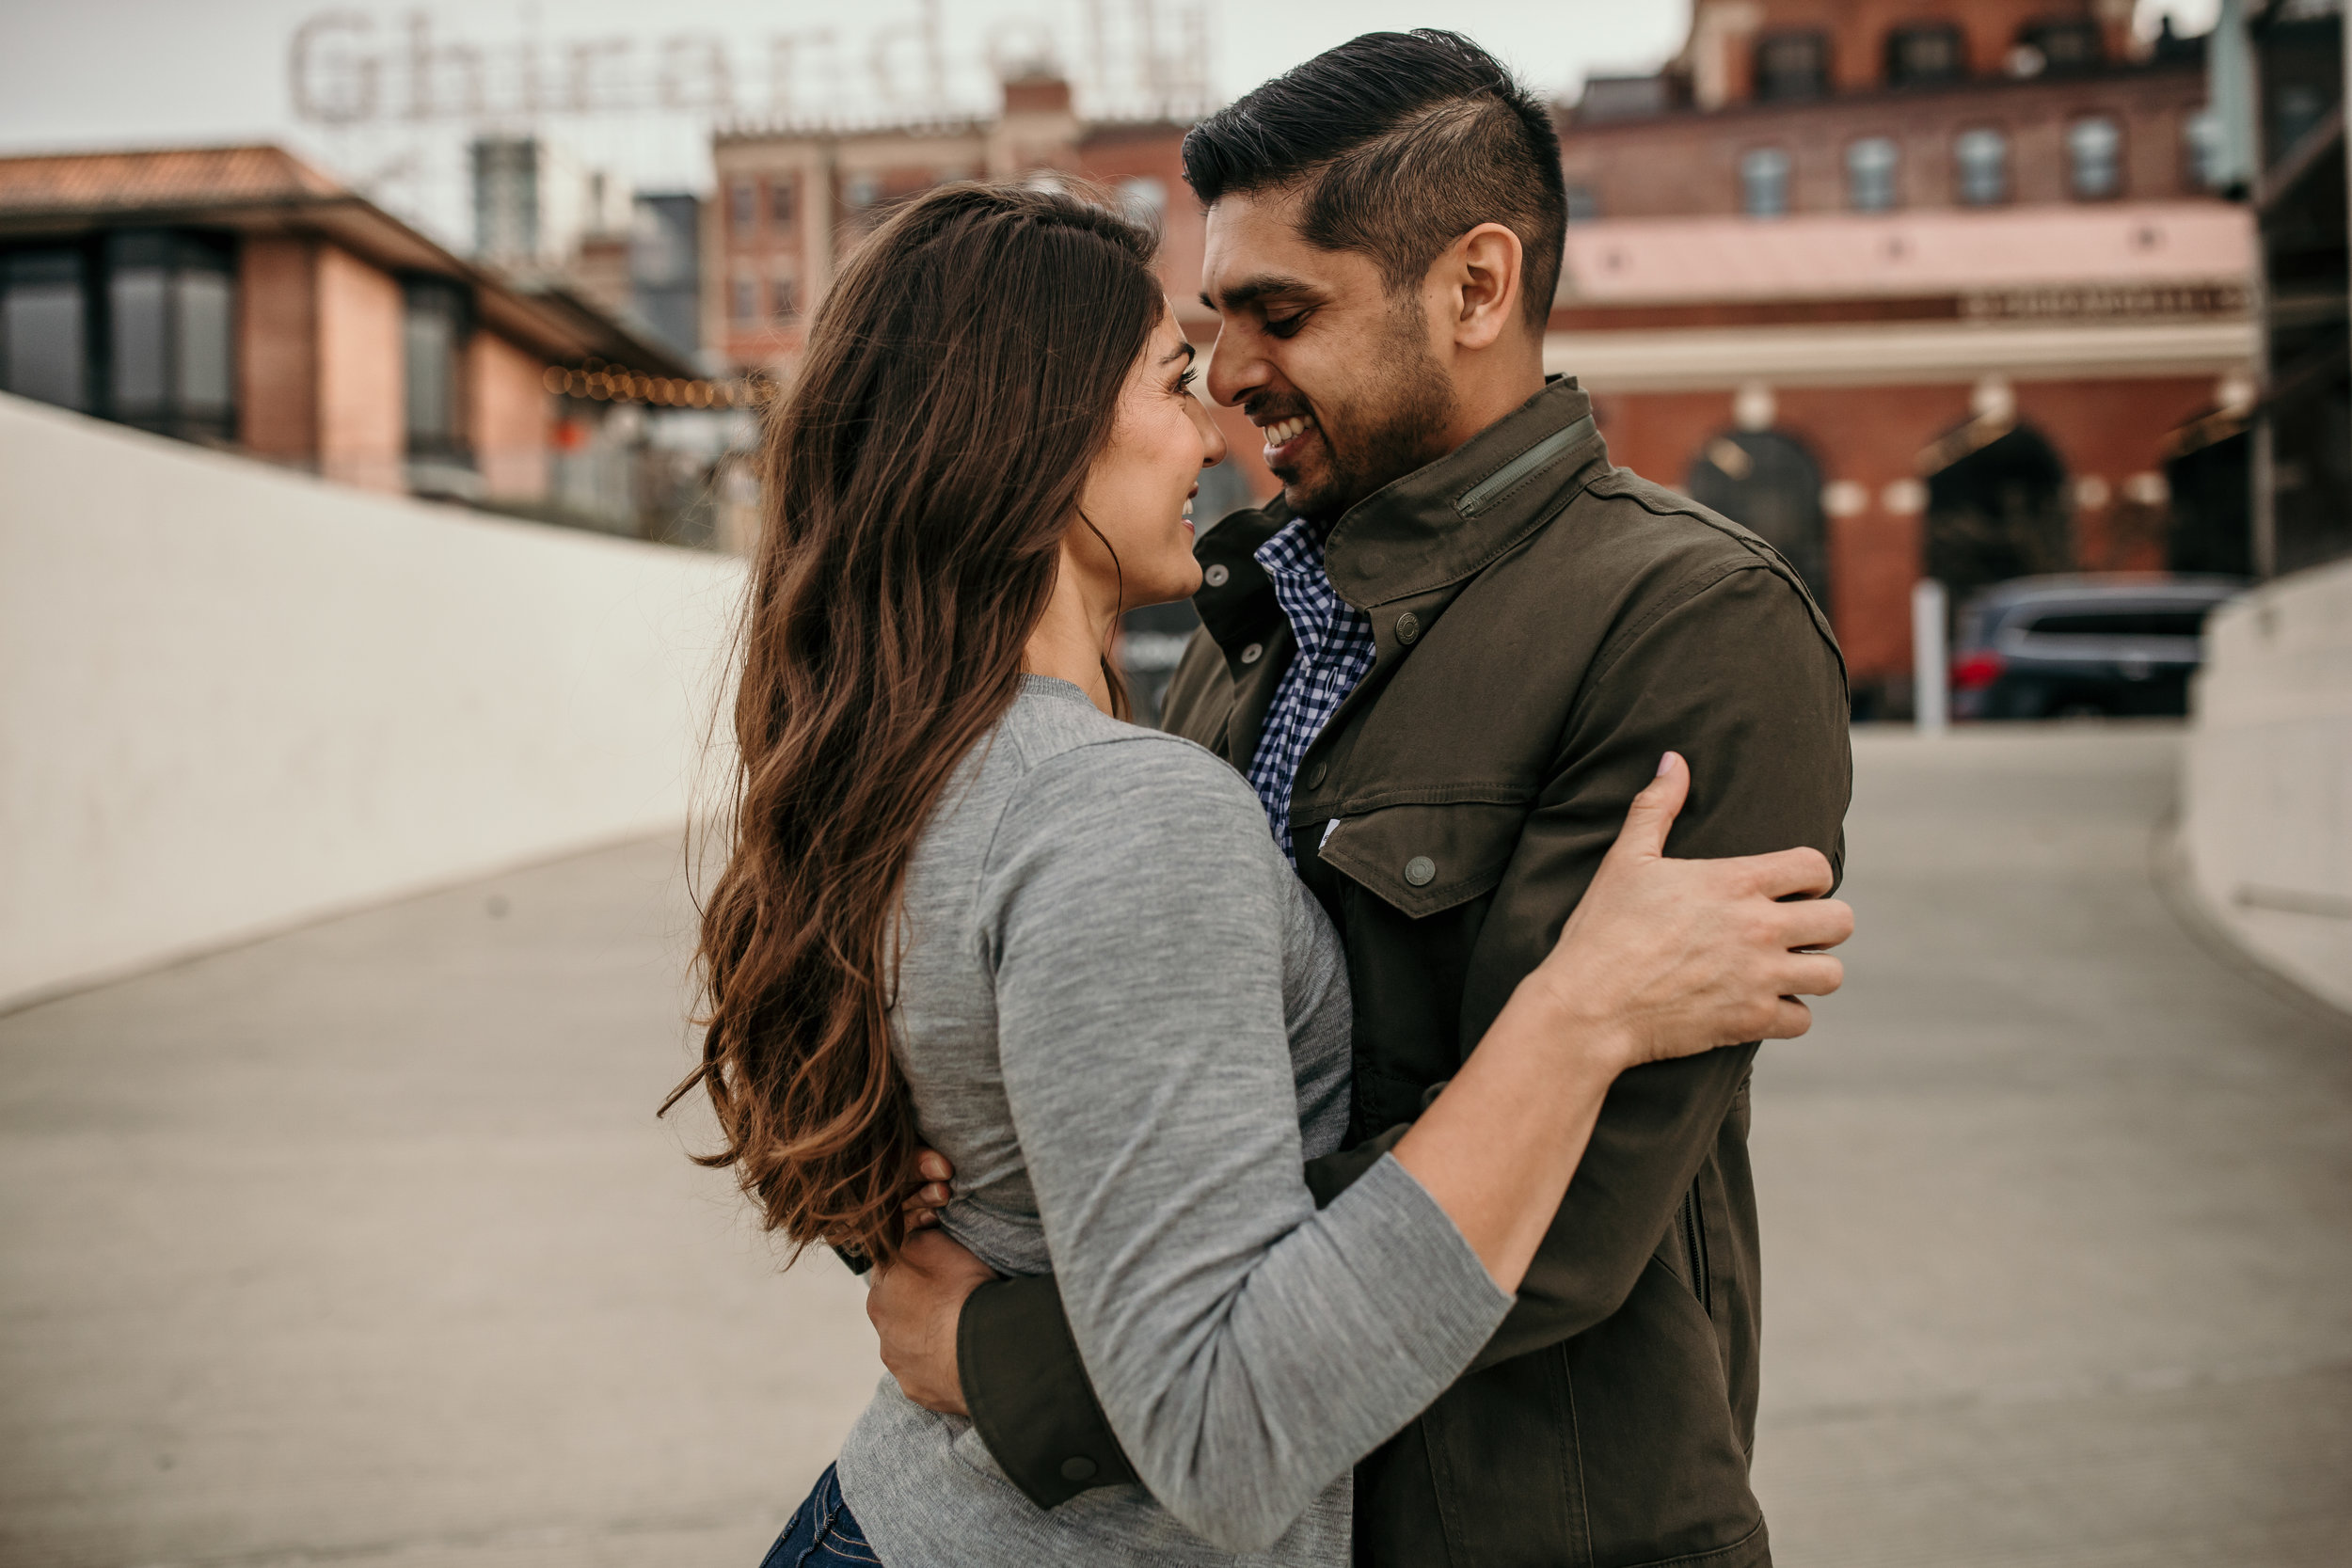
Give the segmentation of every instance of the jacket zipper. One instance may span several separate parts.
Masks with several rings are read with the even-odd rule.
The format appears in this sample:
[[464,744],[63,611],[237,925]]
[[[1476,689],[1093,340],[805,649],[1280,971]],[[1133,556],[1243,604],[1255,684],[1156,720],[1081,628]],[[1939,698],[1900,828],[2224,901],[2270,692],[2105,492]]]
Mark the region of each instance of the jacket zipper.
[[1596,433],[1597,424],[1589,414],[1539,441],[1462,496],[1454,504],[1457,514],[1466,519],[1475,516],[1522,481],[1559,460],[1566,451]]

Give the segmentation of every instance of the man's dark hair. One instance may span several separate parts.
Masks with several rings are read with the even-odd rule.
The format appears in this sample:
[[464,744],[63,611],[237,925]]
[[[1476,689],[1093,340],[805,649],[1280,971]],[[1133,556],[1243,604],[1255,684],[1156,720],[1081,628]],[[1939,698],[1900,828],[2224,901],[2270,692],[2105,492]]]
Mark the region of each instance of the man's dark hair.
[[1186,136],[1182,148],[1186,179],[1204,205],[1222,197],[1296,188],[1303,197],[1300,235],[1319,248],[1359,252],[1375,260],[1392,293],[1417,285],[1439,252],[1482,222],[1509,227],[1522,242],[1525,319],[1539,333],[1548,319],[1564,253],[1565,201],[1557,135],[1549,112],[1490,55],[1460,34],[1434,29],[1366,34],[1311,59],[1203,119]]

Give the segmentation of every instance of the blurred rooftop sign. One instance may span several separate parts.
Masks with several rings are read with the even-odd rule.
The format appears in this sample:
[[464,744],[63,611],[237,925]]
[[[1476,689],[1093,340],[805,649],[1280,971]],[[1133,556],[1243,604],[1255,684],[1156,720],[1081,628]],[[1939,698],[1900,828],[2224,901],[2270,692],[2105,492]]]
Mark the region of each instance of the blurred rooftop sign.
[[385,19],[352,8],[320,12],[300,23],[290,42],[289,81],[294,114],[327,129],[394,123],[510,123],[548,116],[692,116],[723,120],[830,118],[924,118],[969,108],[976,66],[998,80],[1046,69],[1072,80],[1104,112],[1152,115],[1199,112],[1208,103],[1206,0],[1084,0],[1075,40],[1041,18],[1001,17],[975,40],[947,43],[938,0],[914,0],[913,12],[882,19],[862,34],[828,27],[778,30],[752,40],[706,30],[682,30],[653,39],[609,35],[553,40],[532,32],[491,42],[442,35],[421,9]]

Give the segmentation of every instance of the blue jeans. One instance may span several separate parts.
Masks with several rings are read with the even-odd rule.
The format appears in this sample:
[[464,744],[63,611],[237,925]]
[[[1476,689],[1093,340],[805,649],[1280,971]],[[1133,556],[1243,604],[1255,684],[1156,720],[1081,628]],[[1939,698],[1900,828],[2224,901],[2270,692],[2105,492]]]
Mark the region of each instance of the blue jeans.
[[761,1568],[835,1568],[835,1564],[870,1568],[881,1563],[848,1508],[839,1487],[835,1467],[829,1465],[762,1561]]

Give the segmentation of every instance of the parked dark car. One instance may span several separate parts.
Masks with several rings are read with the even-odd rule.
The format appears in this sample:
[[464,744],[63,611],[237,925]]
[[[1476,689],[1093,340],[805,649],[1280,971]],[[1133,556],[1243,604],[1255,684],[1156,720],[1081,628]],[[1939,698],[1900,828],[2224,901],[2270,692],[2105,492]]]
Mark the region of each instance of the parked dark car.
[[2180,716],[2187,712],[2187,680],[2201,664],[2202,626],[2209,612],[2250,585],[2237,578],[2119,574],[2033,577],[2002,582],[1971,597],[1960,613],[1951,669],[1953,718],[1975,720],[2029,720],[2078,716]]

